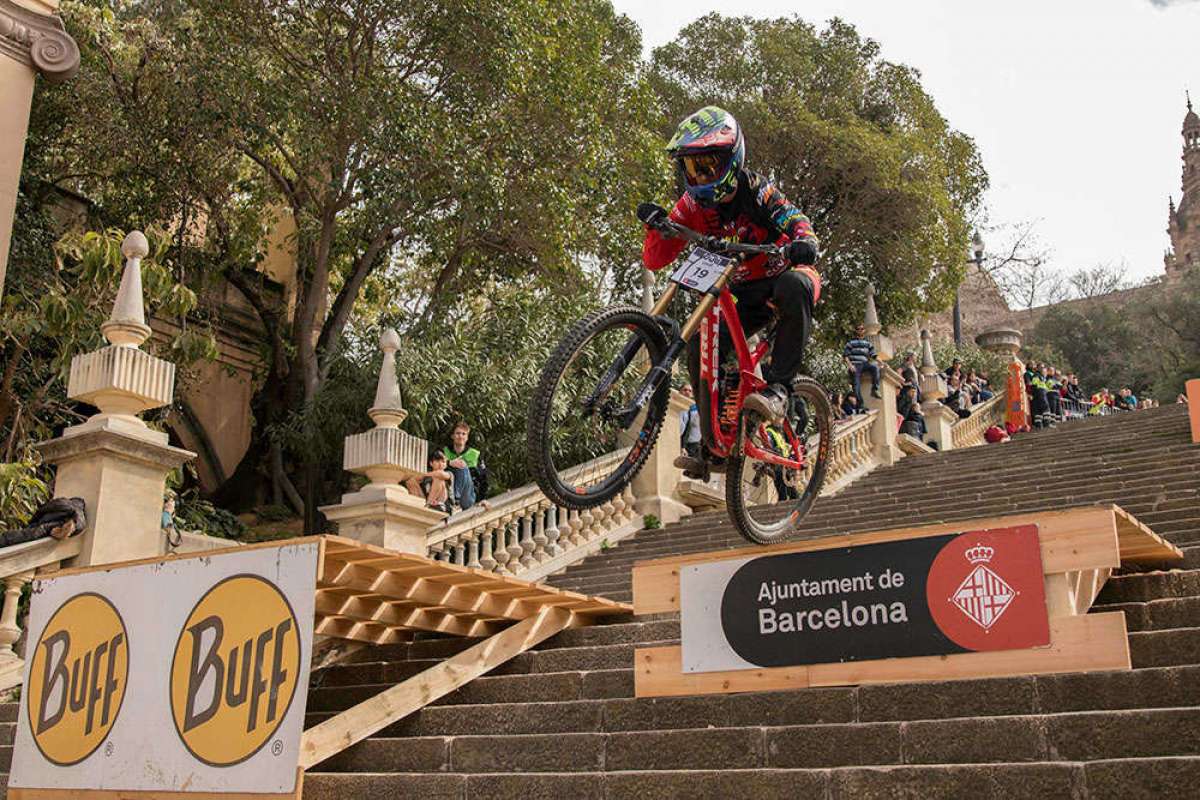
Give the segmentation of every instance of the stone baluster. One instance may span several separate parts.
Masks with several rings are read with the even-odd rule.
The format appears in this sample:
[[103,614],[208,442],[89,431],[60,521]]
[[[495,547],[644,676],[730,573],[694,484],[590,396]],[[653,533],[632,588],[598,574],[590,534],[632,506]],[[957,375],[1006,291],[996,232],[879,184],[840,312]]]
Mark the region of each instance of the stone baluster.
[[472,537],[468,542],[468,560],[466,564],[468,567],[477,569],[482,568],[479,557],[480,535],[478,531],[474,531]]
[[589,508],[580,510],[579,517],[580,525],[579,532],[581,544],[590,540],[595,536],[596,509]]
[[95,406],[99,412],[81,424],[67,428],[61,436],[37,446],[45,461],[56,466],[55,497],[82,497],[87,513],[87,525],[81,537],[81,551],[67,566],[86,566],[157,556],[166,550],[161,527],[161,513],[167,473],[195,457],[193,453],[169,446],[167,433],[150,429],[137,415],[172,403],[176,366],[139,349],[152,333],[145,320],[142,295],[141,262],[149,254],[149,243],[142,233],[134,230],[121,243],[126,262],[110,318],[100,328],[109,346],[72,358],[67,390],[68,398]]
[[552,558],[562,552],[561,547],[558,543],[561,533],[558,524],[559,510],[556,505],[551,505],[546,511],[546,524],[547,552]]
[[523,552],[523,548],[520,541],[519,519],[517,513],[506,515],[506,532],[508,547],[508,551],[510,556],[509,565],[511,571],[517,572]]
[[328,519],[338,524],[340,534],[369,544],[409,553],[426,553],[426,532],[435,523],[444,519],[446,514],[427,507],[423,499],[409,493],[404,484],[407,479],[415,478],[425,471],[427,463],[427,443],[400,430],[399,426],[408,414],[403,407],[395,366],[395,354],[401,343],[397,333],[389,328],[381,335],[379,345],[383,355],[374,403],[367,413],[376,426],[373,430],[345,437],[343,469],[365,475],[371,480],[360,491],[342,496],[340,504],[321,508]]
[[23,587],[33,578],[33,571],[4,578],[3,608],[0,612],[0,675],[10,670],[20,668],[20,660],[13,647],[20,637],[21,631],[17,617],[20,597]]
[[482,530],[480,537],[482,544],[482,554],[479,560],[481,569],[488,572],[494,571],[499,563],[494,555],[493,546],[493,535],[495,530],[494,526]]
[[462,566],[466,565],[466,554],[467,544],[461,537],[457,537],[457,539],[454,552],[453,563]]
[[626,521],[633,520],[637,514],[636,507],[636,498],[632,485],[627,485],[622,493],[623,505],[623,513]]
[[530,515],[539,513],[536,508],[531,511],[527,511],[520,519],[520,545],[521,549],[520,562],[524,570],[528,569],[536,563],[533,555],[537,545],[534,540],[533,535],[534,518]]
[[496,561],[496,572],[503,574],[512,574],[508,566],[509,561],[512,557],[508,547],[508,524],[506,520],[502,520],[496,529],[496,540],[493,555]]
[[580,511],[576,509],[569,509],[567,516],[567,524],[569,531],[567,538],[568,543],[574,547],[580,546],[584,541],[582,530],[584,526],[584,522]]
[[546,523],[548,510],[544,503],[538,505],[534,512],[534,530],[532,538],[535,546],[533,554],[538,563],[543,563],[551,557],[548,551],[549,540],[546,533]]

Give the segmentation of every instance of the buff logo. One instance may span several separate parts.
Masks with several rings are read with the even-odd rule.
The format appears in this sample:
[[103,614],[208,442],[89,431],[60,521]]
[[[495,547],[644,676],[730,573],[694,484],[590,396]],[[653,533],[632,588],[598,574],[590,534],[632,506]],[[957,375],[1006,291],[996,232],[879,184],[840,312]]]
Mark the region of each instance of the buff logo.
[[282,592],[272,583],[255,575],[238,575],[219,582],[200,600],[184,624],[176,646],[171,675],[171,705],[176,730],[190,753],[208,765],[222,767],[241,763],[259,751],[283,722],[296,691],[301,667],[298,625],[294,612]]
[[27,710],[34,741],[43,756],[56,765],[68,766],[81,762],[93,753],[107,737],[118,717],[127,686],[129,666],[128,634],[121,616],[108,600],[94,593],[83,593],[70,598],[51,617],[35,647],[29,675]]

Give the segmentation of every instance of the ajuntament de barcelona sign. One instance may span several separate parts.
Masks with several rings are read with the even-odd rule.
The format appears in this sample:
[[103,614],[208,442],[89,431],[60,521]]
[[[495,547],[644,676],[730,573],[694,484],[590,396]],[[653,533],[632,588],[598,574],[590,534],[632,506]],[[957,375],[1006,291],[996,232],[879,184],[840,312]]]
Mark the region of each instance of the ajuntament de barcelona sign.
[[834,549],[725,560],[680,568],[683,672],[704,672],[1030,648],[1049,645],[1050,635],[1037,526],[1029,525]]
[[284,795],[296,789],[298,751],[311,651],[318,544],[314,542],[68,574],[36,582],[28,627],[30,638],[28,670],[17,732],[10,789],[73,790],[231,792]]

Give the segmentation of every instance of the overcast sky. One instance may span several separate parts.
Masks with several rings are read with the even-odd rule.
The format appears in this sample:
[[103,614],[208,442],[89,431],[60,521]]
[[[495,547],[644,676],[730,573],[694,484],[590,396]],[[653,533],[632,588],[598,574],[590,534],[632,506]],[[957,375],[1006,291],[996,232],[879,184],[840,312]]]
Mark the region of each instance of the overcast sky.
[[975,138],[992,182],[986,201],[992,222],[1035,220],[1041,241],[1050,248],[1053,266],[1065,272],[1099,263],[1127,262],[1131,275],[1140,278],[1162,273],[1168,193],[1179,201],[1184,90],[1189,87],[1200,109],[1200,2],[1190,0],[752,0],[732,4],[698,0],[615,1],[615,6],[640,24],[647,51],[670,40],[686,23],[710,11],[764,17],[796,14],[816,24],[838,15],[881,44],[884,58],[920,69],[924,86],[953,126]]

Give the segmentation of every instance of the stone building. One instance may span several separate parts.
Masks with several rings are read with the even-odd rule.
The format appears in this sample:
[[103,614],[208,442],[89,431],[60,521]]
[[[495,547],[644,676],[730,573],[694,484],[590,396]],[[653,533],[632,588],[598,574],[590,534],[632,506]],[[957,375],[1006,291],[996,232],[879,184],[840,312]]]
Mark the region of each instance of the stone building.
[[1172,247],[1165,253],[1164,260],[1165,271],[1168,280],[1177,280],[1187,269],[1200,264],[1200,116],[1194,110],[1189,96],[1187,104],[1187,112],[1181,129],[1184,142],[1182,156],[1182,197],[1177,208],[1172,196],[1169,201],[1168,231]]

